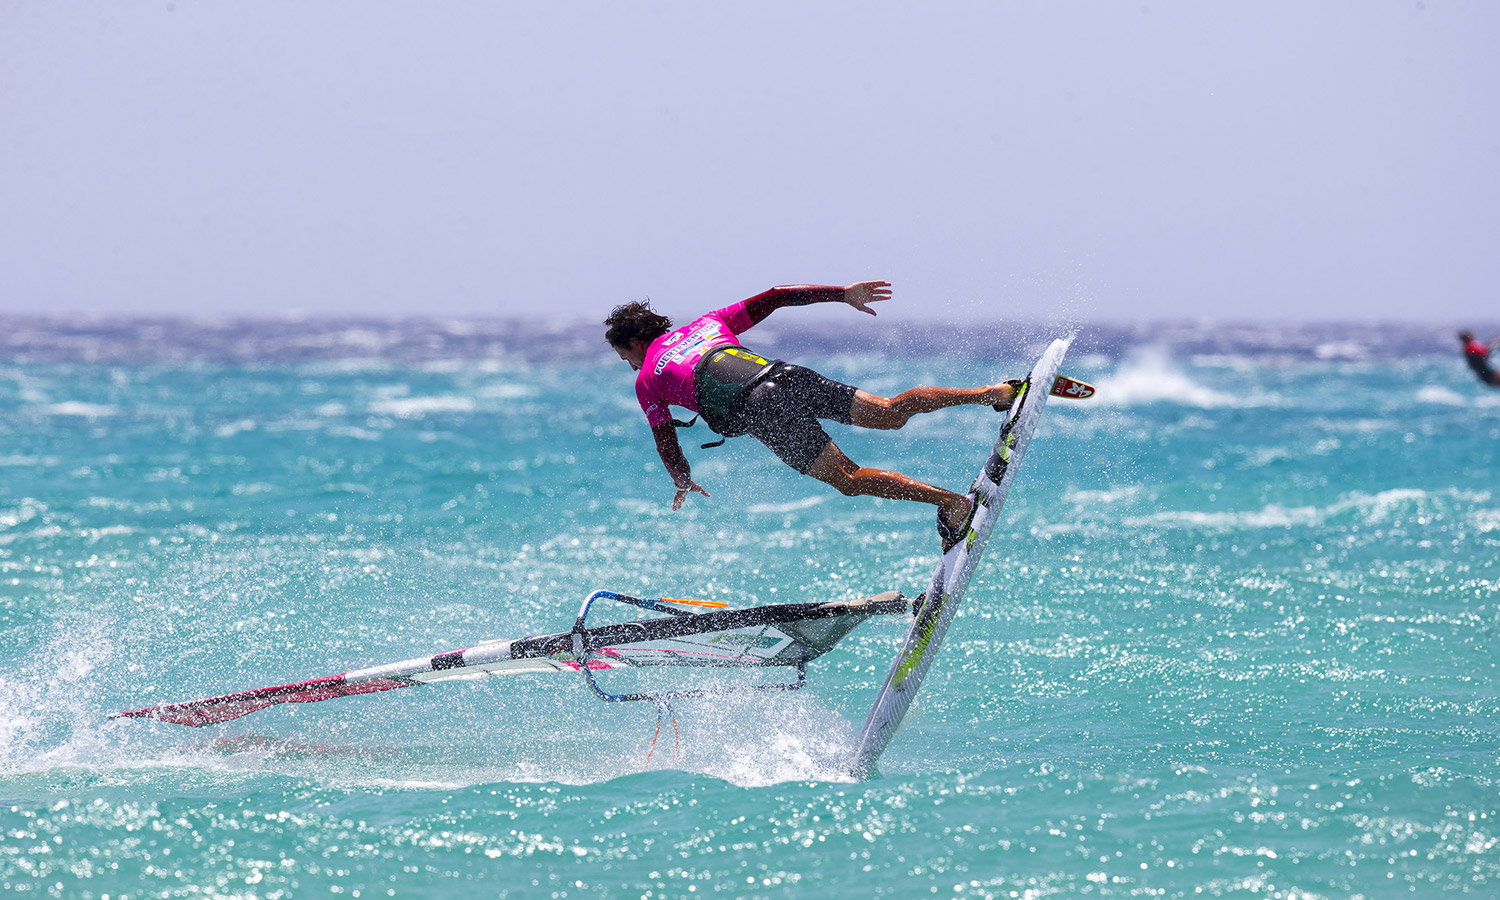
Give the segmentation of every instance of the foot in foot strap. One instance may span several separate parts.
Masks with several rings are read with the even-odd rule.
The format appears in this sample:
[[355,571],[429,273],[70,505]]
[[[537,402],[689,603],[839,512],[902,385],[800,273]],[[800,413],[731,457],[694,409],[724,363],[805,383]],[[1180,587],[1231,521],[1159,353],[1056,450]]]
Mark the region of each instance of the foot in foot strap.
[[1007,410],[1012,406],[1024,383],[1021,379],[1009,379],[1002,384],[1010,388],[1008,399],[1004,399],[992,405],[997,412],[1002,412]]
[[942,551],[945,554],[962,540],[969,531],[978,507],[976,500],[972,496],[963,498],[967,505],[967,510],[959,521],[957,528],[951,525],[952,518],[945,519],[942,508],[938,509],[937,520],[937,528],[940,539]]

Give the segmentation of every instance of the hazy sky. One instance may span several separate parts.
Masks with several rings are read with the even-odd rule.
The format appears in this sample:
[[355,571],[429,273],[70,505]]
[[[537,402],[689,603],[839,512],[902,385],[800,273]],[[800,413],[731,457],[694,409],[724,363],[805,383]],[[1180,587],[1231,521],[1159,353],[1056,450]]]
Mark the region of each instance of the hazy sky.
[[35,2],[0,2],[0,312],[598,315],[616,302],[648,296],[674,316],[722,305],[776,283],[889,278],[897,287],[890,314],[1115,320],[1167,317],[1399,319],[1457,324],[1500,314],[1500,2],[1414,2],[614,2]]

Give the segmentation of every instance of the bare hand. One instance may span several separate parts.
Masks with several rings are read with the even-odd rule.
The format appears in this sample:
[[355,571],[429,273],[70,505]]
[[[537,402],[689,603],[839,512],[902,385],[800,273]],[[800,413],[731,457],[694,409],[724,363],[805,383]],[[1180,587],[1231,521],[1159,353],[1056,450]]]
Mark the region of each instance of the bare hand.
[[682,506],[688,493],[697,493],[709,498],[710,494],[694,481],[690,481],[689,487],[678,489],[675,494],[672,506],[673,511],[679,510]]
[[891,286],[887,281],[878,280],[859,282],[851,284],[844,288],[844,302],[863,312],[876,316],[876,310],[869,308],[870,303],[889,299],[892,295]]

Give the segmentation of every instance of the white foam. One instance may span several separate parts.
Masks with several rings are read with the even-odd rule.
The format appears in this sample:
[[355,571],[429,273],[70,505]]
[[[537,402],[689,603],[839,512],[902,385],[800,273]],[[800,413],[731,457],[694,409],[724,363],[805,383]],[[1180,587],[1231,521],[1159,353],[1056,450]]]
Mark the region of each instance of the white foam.
[[[1356,515],[1367,525],[1377,525],[1405,515],[1420,514],[1439,498],[1424,490],[1411,488],[1396,488],[1372,494],[1357,492],[1347,494],[1325,507],[1270,504],[1255,510],[1202,511],[1194,510],[1165,510],[1126,520],[1127,525],[1178,525],[1210,529],[1258,528],[1278,528],[1319,524],[1332,517],[1343,515]],[[1453,498],[1471,501],[1484,499],[1463,492],[1450,491],[1445,494]]]
[[538,393],[534,387],[524,384],[505,382],[486,386],[478,392],[480,396],[489,399],[509,400],[530,398]]
[[383,435],[380,431],[350,426],[337,426],[329,429],[329,434],[342,437],[348,437],[360,440],[377,441],[382,439]]
[[113,658],[115,650],[110,629],[98,623],[76,624],[59,629],[52,640],[39,649],[32,662],[19,671],[0,677],[0,771],[17,772],[45,771],[62,765],[77,764],[97,743],[98,711],[89,708],[85,699],[91,697],[95,671]]
[[1164,348],[1154,347],[1132,352],[1122,363],[1113,375],[1099,381],[1095,402],[1107,405],[1128,406],[1162,402],[1202,408],[1213,408],[1254,405],[1239,397],[1198,384],[1173,364]]
[[372,412],[404,418],[414,418],[436,413],[472,412],[476,407],[472,398],[453,395],[437,395],[386,399],[373,402],[370,407]]
[[257,427],[257,423],[252,419],[247,418],[224,424],[215,429],[216,436],[220,438],[228,438],[245,431],[249,431],[253,430]]
[[91,419],[116,415],[118,411],[116,407],[105,404],[96,404],[79,401],[64,401],[44,407],[44,412],[58,416],[73,416]]
[[825,502],[827,498],[822,496],[810,496],[797,500],[779,503],[767,503],[753,504],[747,507],[746,511],[751,514],[782,514],[812,508]]
[[57,457],[41,457],[29,455],[12,454],[10,455],[0,456],[0,466],[7,467],[33,467],[56,466],[61,460]]
[[1327,360],[1338,360],[1361,361],[1367,359],[1369,355],[1368,351],[1363,345],[1353,341],[1336,341],[1319,344],[1313,352],[1318,359]]
[[1467,399],[1452,389],[1437,385],[1425,385],[1415,393],[1414,398],[1419,402],[1438,405],[1465,406],[1470,403]]
[[1500,509],[1478,510],[1470,515],[1470,520],[1480,533],[1486,533],[1500,531]]
[[1069,490],[1064,497],[1065,502],[1083,505],[1104,505],[1133,500],[1140,496],[1143,489],[1138,484],[1105,490]]
[[1313,524],[1320,520],[1319,509],[1310,506],[1288,507],[1272,504],[1259,510],[1243,511],[1212,511],[1170,510],[1126,520],[1128,525],[1153,524],[1175,524],[1209,529],[1250,528],[1269,528]]
[[22,523],[28,522],[49,510],[46,505],[30,497],[20,499],[18,507],[0,512],[0,529],[13,527]]
[[1351,510],[1363,513],[1368,524],[1373,524],[1389,518],[1402,507],[1425,504],[1431,496],[1428,492],[1420,489],[1392,489],[1369,495],[1360,493],[1352,494],[1330,507],[1330,512],[1337,513]]
[[683,705],[679,717],[683,745],[673,768],[719,777],[744,788],[807,780],[847,781],[850,754],[856,735],[852,724],[811,694],[791,695],[783,694],[732,694],[709,702]]

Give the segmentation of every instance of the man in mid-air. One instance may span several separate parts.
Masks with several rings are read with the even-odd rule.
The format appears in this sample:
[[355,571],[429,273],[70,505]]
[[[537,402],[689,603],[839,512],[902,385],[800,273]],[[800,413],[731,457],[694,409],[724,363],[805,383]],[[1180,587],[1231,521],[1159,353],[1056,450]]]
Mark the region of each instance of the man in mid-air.
[[969,497],[923,483],[899,473],[857,466],[833,443],[819,422],[821,418],[870,429],[901,429],[912,416],[962,404],[986,404],[1004,411],[1015,399],[1018,381],[975,388],[918,387],[887,399],[832,380],[808,368],[762,357],[742,347],[737,337],[782,307],[838,301],[875,316],[870,304],[892,296],[888,281],[866,281],[844,286],[801,285],[775,287],[733,305],[706,314],[675,330],[668,318],[656,313],[643,301],[616,306],[605,321],[607,342],[638,374],[634,385],[662,460],[676,488],[672,509],[679,509],[690,492],[710,496],[693,478],[679,444],[668,405],[680,406],[697,413],[717,433],[726,437],[750,433],[795,470],[824,482],[848,496],[865,495],[937,505],[937,526],[944,553],[967,532],[975,508]]
[[1490,347],[1484,343],[1477,341],[1473,333],[1469,331],[1460,331],[1457,336],[1463,344],[1463,352],[1467,363],[1483,383],[1493,386],[1500,386],[1500,373],[1493,368],[1489,361]]

